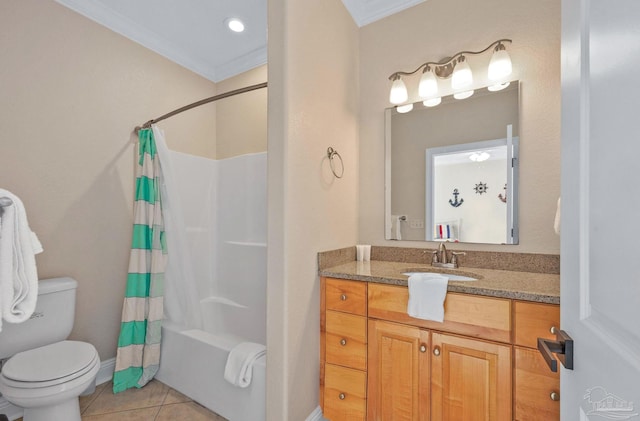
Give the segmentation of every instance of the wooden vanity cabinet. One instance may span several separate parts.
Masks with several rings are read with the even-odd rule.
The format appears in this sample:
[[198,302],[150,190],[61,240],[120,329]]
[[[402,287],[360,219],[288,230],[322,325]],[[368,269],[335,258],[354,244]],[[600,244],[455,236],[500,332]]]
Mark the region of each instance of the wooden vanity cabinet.
[[555,330],[559,328],[560,314],[559,306],[546,304],[515,301],[514,306],[514,416],[516,421],[558,421],[560,417],[560,382],[559,373],[552,372],[537,349],[537,338],[555,339]]
[[[443,421],[502,421],[559,420],[558,402],[559,380],[556,373],[551,372],[534,346],[537,337],[553,337],[552,328],[558,326],[559,306],[463,294],[449,293],[446,298],[444,324],[412,318],[406,314],[408,292],[406,287],[326,278],[321,278],[321,383],[320,400],[325,418],[332,421],[351,420],[385,421],[390,420]],[[347,353],[347,343],[352,345]]]
[[410,420],[429,421],[430,409],[429,386],[429,332],[423,329],[374,319],[369,319],[369,348],[367,420]]
[[367,381],[367,283],[321,278],[321,377],[320,400],[324,417],[332,421],[349,421],[366,420]]

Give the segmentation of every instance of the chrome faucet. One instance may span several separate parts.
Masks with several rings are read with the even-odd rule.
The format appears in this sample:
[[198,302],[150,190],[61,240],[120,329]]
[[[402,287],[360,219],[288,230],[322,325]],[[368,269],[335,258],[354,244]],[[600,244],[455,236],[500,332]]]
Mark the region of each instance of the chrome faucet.
[[452,252],[451,260],[449,263],[446,246],[443,241],[439,245],[438,250],[432,252],[432,266],[436,267],[447,268],[459,268],[459,260],[458,256],[465,255],[465,252]]

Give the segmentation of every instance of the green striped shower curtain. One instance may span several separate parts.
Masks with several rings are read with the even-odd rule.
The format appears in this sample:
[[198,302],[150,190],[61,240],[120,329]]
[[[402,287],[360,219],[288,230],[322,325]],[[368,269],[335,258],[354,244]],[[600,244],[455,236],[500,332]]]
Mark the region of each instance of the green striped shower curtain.
[[136,171],[136,184],[133,235],[127,281],[113,382],[113,389],[115,393],[134,387],[140,388],[150,381],[158,371],[160,356],[161,325],[163,314],[163,280],[166,263],[166,246],[159,184],[161,177],[161,169],[152,129],[140,129],[139,134],[139,159]]

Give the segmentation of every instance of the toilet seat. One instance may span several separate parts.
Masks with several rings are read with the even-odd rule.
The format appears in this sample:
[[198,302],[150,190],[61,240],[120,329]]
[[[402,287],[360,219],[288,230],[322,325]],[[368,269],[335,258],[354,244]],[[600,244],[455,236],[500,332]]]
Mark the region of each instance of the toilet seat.
[[98,353],[92,345],[87,343],[74,341],[64,341],[22,352],[15,355],[7,361],[2,370],[2,382],[8,386],[16,388],[43,388],[57,385],[68,382],[80,377],[93,370],[99,362]]

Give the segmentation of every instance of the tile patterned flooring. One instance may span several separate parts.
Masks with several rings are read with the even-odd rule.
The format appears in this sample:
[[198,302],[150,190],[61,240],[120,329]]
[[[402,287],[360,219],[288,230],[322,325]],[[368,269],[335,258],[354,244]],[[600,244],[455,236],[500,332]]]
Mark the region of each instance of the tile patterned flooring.
[[96,391],[91,395],[80,398],[80,408],[83,421],[174,421],[178,420],[199,421],[227,421],[226,419],[216,414],[169,387],[158,381],[153,380],[142,389],[130,389],[114,395],[111,382],[105,383],[96,387]]

